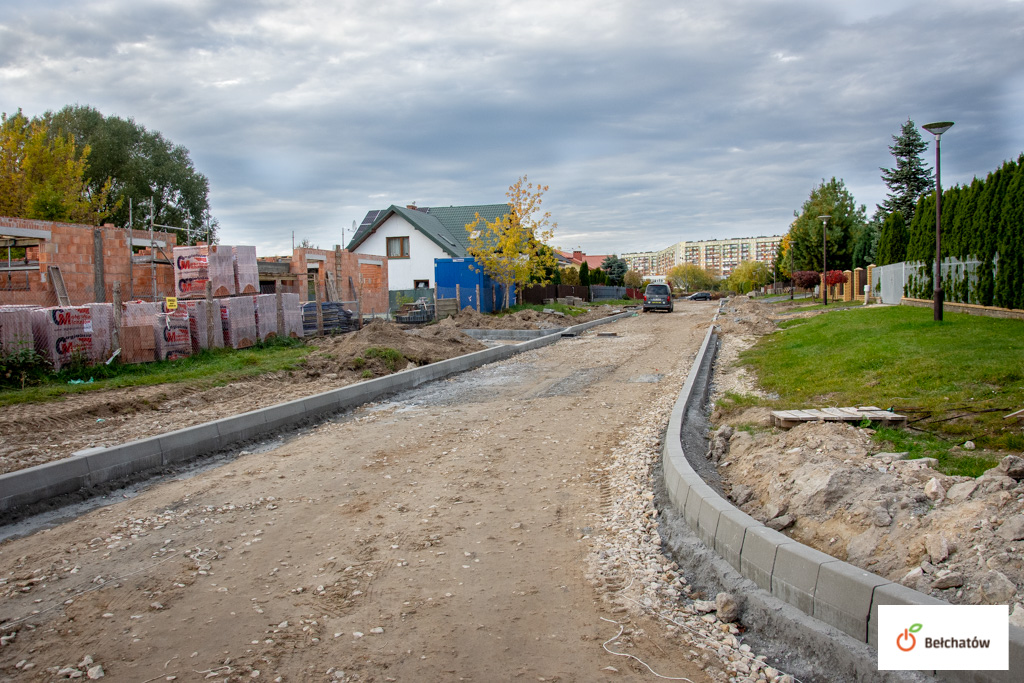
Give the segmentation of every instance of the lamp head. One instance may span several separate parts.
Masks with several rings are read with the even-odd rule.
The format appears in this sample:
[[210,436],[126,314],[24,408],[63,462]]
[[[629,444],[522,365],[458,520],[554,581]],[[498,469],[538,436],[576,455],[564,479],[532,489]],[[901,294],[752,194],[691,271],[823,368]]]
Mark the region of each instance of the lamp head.
[[936,122],[923,125],[922,128],[938,137],[954,125],[954,122]]
[[827,222],[831,217],[831,215],[819,215],[819,218]]

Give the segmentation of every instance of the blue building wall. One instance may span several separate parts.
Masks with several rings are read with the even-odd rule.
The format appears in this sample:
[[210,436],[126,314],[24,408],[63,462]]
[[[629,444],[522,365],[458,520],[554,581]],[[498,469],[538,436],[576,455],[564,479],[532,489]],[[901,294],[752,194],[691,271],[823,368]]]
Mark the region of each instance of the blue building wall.
[[[475,258],[435,259],[435,281],[437,298],[451,299],[456,297],[456,285],[459,285],[460,310],[466,307],[477,309],[476,288],[480,287],[479,311],[489,313],[502,307],[504,300],[504,288],[488,276],[477,263]],[[513,288],[510,292],[510,305],[515,305],[515,292]]]

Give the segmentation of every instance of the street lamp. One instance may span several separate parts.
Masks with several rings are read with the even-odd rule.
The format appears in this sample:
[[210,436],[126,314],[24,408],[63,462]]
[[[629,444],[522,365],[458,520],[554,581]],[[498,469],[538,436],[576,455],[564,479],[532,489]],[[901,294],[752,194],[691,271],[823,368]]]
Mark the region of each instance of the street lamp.
[[935,136],[936,146],[936,234],[933,303],[933,320],[939,322],[943,321],[943,306],[944,292],[941,286],[941,182],[940,159],[940,136],[955,124],[947,121],[926,124],[921,127]]
[[827,306],[827,286],[826,282],[827,276],[827,225],[828,221],[831,217],[831,215],[821,215],[818,217],[824,221],[823,230],[823,273],[821,283],[823,298],[823,305]]

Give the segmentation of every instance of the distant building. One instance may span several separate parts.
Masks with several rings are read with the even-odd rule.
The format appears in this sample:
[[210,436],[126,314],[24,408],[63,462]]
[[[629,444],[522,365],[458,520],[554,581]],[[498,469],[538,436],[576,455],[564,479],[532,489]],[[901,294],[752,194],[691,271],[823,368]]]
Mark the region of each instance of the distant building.
[[611,255],[587,255],[584,251],[562,252],[555,249],[556,258],[560,267],[573,267],[578,269],[586,261],[589,270],[601,268],[603,261]]
[[621,258],[626,261],[630,269],[639,272],[642,276],[665,275],[673,266],[685,263],[692,263],[719,277],[728,277],[742,261],[757,261],[772,265],[782,241],[782,236],[760,236],[758,237],[717,240],[683,241],[658,251],[630,253],[623,254]]

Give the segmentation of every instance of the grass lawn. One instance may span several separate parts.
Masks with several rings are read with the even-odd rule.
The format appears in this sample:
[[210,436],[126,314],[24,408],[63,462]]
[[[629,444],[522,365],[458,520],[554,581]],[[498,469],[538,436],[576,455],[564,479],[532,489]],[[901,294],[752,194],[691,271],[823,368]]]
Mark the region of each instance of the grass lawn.
[[220,349],[205,351],[182,360],[128,365],[117,364],[71,368],[46,376],[39,384],[22,388],[0,387],[0,406],[54,400],[66,395],[86,391],[168,383],[188,383],[196,386],[207,387],[222,385],[240,379],[277,371],[297,369],[304,358],[312,349],[301,341],[289,339],[269,342],[245,350]]
[[546,304],[548,305],[526,304],[517,304],[494,314],[499,317],[525,310],[530,310],[542,312],[546,309],[556,311],[572,317],[581,315],[587,312],[586,308],[568,306],[558,303]]
[[934,323],[931,309],[906,307],[837,310],[826,315],[783,322],[780,330],[740,356],[756,374],[763,389],[779,396],[768,404],[775,409],[810,407],[871,405],[909,415],[912,427],[930,434],[932,440],[918,448],[900,447],[888,429],[879,434],[902,450],[939,457],[947,471],[976,475],[995,461],[967,462],[977,457],[949,455],[949,448],[971,440],[984,449],[1019,451],[1024,447],[1024,433],[1018,421],[1002,419],[1006,415],[1024,407],[1024,321],[971,316],[947,312],[943,323]]

